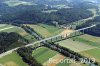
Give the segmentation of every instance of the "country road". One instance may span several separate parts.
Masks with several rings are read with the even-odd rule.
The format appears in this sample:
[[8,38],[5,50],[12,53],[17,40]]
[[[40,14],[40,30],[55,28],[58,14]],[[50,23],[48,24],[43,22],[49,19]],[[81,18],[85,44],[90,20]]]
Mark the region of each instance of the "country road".
[[10,27],[9,27],[2,29],[0,29],[0,31],[1,31],[13,28],[14,26]]

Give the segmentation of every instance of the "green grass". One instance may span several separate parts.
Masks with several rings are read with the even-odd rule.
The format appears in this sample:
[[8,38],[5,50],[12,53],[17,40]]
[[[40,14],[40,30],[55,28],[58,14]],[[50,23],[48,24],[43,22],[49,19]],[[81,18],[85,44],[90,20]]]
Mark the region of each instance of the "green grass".
[[97,48],[93,49],[86,51],[80,53],[83,54],[89,57],[91,57],[97,59],[100,63],[100,49]]
[[40,26],[48,30],[48,32],[49,32],[53,35],[51,36],[59,34],[64,30],[62,29],[60,29],[54,26],[50,25],[43,24],[39,24]]
[[45,38],[59,34],[64,30],[62,29],[60,29],[51,25],[41,24],[37,24],[39,25],[28,25],[31,27],[39,34]]
[[1,24],[0,25],[0,29],[7,28],[7,27],[11,27],[11,25]]
[[[69,65],[71,64],[66,61],[62,63],[61,62],[56,65],[58,66],[71,66]],[[63,61],[66,59],[67,59],[66,57]]]
[[[33,36],[29,34],[23,29],[19,27],[15,26],[13,28],[4,30],[0,32],[15,32],[19,34],[30,41],[31,42],[35,41],[35,40],[34,36]],[[3,25],[2,27],[2,23],[0,29],[3,29],[8,27],[12,27],[12,25],[3,24],[4,26]]]
[[0,62],[1,64],[5,64],[10,62],[14,62],[15,63],[19,66],[29,66],[25,63],[24,63],[22,59],[17,53],[14,52],[2,58],[0,58]]
[[55,26],[43,24],[39,24],[40,26],[48,30],[50,33],[55,32],[60,29],[56,27]]
[[100,43],[100,37],[93,36],[91,35],[86,34],[84,35],[79,36],[79,37],[93,42]]
[[[50,50],[46,48],[45,49],[42,49],[41,48],[36,50],[35,52],[33,52],[33,55],[34,57],[39,57],[42,54],[46,53],[48,51]],[[40,50],[41,49],[41,50]]]
[[89,50],[88,50],[81,52],[81,54],[86,56],[89,57],[94,58],[98,61],[100,62],[100,37],[97,37],[85,34],[86,35],[83,35],[73,38],[75,41],[78,41],[83,43],[89,45],[96,47],[97,47],[97,48]]
[[51,58],[57,54],[57,52],[56,52],[44,47],[40,48],[36,49],[38,50],[33,51],[33,55],[36,59],[38,62],[43,64],[45,62],[50,58]]
[[56,43],[59,43],[59,45],[70,49],[71,50],[76,51],[74,52],[79,52],[88,50],[94,48],[93,46],[87,45],[85,43],[77,41],[73,41],[72,39],[68,39],[64,40]]
[[99,47],[100,49],[100,43],[95,42],[87,40],[88,39],[78,37],[74,37],[76,38],[72,38],[76,41],[83,42],[84,43],[92,46]]
[[[22,32],[23,30],[22,29],[17,27],[14,27],[12,28],[1,31],[4,32]],[[3,29],[3,28],[2,27],[2,29]]]
[[30,41],[28,42],[32,42],[36,41],[35,37],[29,34],[28,34],[24,36],[22,36]]
[[50,34],[52,33],[48,32],[48,30],[38,25],[28,25],[32,28],[39,34],[43,37],[47,38],[48,37],[52,35]]

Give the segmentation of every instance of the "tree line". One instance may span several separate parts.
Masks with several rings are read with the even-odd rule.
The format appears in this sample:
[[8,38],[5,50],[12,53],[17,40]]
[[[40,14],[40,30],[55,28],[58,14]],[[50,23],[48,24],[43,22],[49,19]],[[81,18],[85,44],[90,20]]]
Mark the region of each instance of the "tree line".
[[95,62],[92,60],[88,58],[83,56],[80,54],[69,49],[61,46],[59,44],[55,44],[53,41],[52,43],[46,44],[44,44],[44,46],[58,52],[65,56],[75,60],[76,61],[77,61],[81,62],[82,60],[80,59],[84,59],[87,58],[86,62],[83,62],[85,65],[87,61],[87,63],[93,64],[97,66],[99,66],[98,62],[95,61]]
[[24,62],[25,62],[30,66],[43,66],[41,64],[36,61],[36,60],[32,55],[33,50],[29,47],[25,48],[24,46],[23,48],[19,48],[17,51],[17,52],[22,58]]

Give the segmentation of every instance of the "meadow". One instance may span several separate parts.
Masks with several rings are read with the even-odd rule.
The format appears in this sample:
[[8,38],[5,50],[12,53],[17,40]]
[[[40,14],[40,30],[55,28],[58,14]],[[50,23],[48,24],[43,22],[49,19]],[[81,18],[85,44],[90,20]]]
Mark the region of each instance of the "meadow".
[[68,39],[58,42],[57,43],[62,46],[70,49],[76,52],[86,51],[87,50],[95,48],[95,47],[88,45],[85,44],[81,42],[75,41],[71,39]]
[[39,24],[35,25],[27,25],[29,26],[35,30],[35,31],[43,37],[45,38],[59,34],[64,30],[62,29],[60,29],[56,27],[51,25],[42,24]]
[[100,63],[100,48],[96,48],[94,49],[93,49],[81,52],[80,54],[81,54],[88,57],[93,58],[95,58],[96,61]]
[[[0,24],[0,29],[1,31],[0,32],[9,32],[7,33],[11,32],[15,32],[19,34],[30,41],[31,42],[35,41],[37,39],[33,38],[35,37],[33,36],[28,33],[23,29],[19,27],[11,25],[4,24]],[[13,28],[10,28],[11,27]],[[8,29],[5,29],[6,28]],[[3,29],[4,29],[4,30],[3,31]]]
[[59,66],[63,66],[61,65],[65,66],[69,66],[71,64],[66,62],[64,63],[60,63],[60,62],[56,64],[57,63],[51,63],[53,62],[50,63],[49,59],[51,58],[56,60],[59,59],[63,59],[63,60],[67,57],[65,57],[57,52],[49,49],[50,48],[42,47],[40,48],[39,48],[33,51],[33,52],[32,56],[35,57],[38,62],[45,66],[52,66],[50,65],[56,66],[54,65]]
[[57,52],[56,52],[44,47],[40,47],[42,48],[39,48],[33,51],[33,55],[32,56],[36,58],[38,62],[42,63],[46,62],[49,58],[51,58],[57,54]]
[[5,56],[6,57],[0,58],[0,64],[3,64],[5,66],[29,66],[27,64],[23,62],[22,58],[15,52],[14,52],[10,54]]

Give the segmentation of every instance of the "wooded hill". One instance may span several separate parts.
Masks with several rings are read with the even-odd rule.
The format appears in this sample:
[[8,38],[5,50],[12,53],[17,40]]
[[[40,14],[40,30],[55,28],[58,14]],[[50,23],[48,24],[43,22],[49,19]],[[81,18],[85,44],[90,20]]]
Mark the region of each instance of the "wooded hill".
[[95,36],[99,36],[100,38],[100,16],[95,17],[93,20],[90,20],[83,24],[79,26],[77,26],[77,29],[83,28],[89,26],[93,24],[97,24],[97,26],[88,31],[84,31],[88,34],[90,34]]
[[65,24],[73,22],[78,20],[87,18],[93,16],[93,15],[90,11],[81,9],[79,8],[75,8],[65,9],[61,9],[56,12],[48,13],[44,13],[39,10],[35,9],[32,7],[30,7],[26,6],[25,9],[21,9],[21,8],[20,6],[19,10],[14,9],[17,10],[13,12],[13,10],[11,10],[11,13],[2,14],[4,15],[0,17],[0,21],[1,19],[0,23],[16,23],[21,24],[25,23],[23,24],[36,23],[47,23],[51,24],[53,22],[51,21],[56,21],[61,24]]

